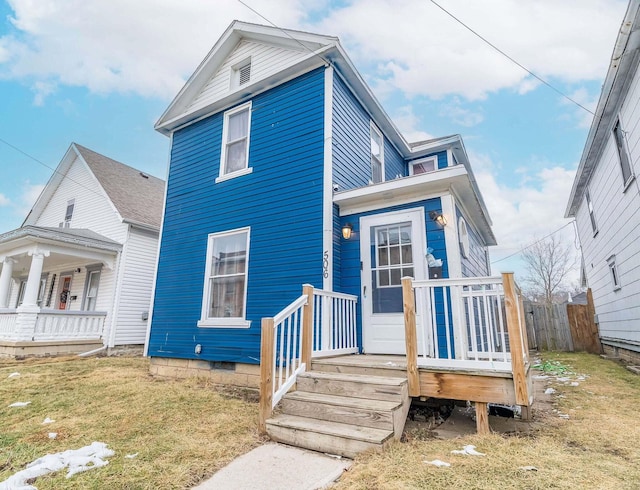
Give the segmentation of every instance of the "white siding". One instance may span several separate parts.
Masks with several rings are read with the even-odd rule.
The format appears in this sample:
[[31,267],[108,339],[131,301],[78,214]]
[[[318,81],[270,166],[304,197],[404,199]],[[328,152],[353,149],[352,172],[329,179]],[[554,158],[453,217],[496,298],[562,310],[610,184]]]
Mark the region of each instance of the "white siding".
[[144,344],[146,333],[147,321],[142,319],[143,312],[149,313],[158,242],[158,234],[144,231],[131,227],[121,260],[121,272],[122,276],[118,292],[119,296],[115,318],[116,328],[113,345]]
[[[608,141],[588,186],[598,227],[598,233],[594,238],[586,204],[584,198],[576,214],[576,220],[579,231],[588,283],[593,292],[596,311],[599,319],[601,336],[640,342],[640,188],[637,179],[624,192],[622,174],[614,138],[610,132]],[[636,72],[625,100],[619,113],[622,127],[625,132],[634,174],[640,177],[640,78]],[[622,289],[614,291],[607,259],[612,255],[616,256],[616,265]]]
[[309,55],[309,51],[285,49],[280,47],[243,40],[239,43],[220,67],[214,76],[209,80],[200,93],[191,103],[187,111],[207,105],[220,99],[238,88],[231,88],[231,74],[233,66],[251,56],[251,76],[250,83],[269,77]]
[[127,225],[122,223],[115,209],[89,169],[80,159],[76,158],[49,201],[34,225],[45,227],[58,227],[59,223],[64,221],[67,202],[71,199],[75,199],[73,215],[70,225],[73,228],[86,228],[118,242],[122,243],[126,237]]

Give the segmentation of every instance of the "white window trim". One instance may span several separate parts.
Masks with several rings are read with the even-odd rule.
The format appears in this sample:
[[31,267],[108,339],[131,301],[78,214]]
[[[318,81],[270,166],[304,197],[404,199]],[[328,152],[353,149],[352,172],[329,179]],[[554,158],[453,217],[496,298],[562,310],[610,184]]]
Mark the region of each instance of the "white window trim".
[[[435,161],[434,162],[434,168],[433,172],[438,170],[438,157],[437,155],[433,155],[428,157],[415,160],[409,162],[409,174],[410,176],[417,175],[423,175],[421,174],[414,174],[413,168],[415,164],[419,164],[427,162],[431,160]],[[431,173],[429,172],[424,172],[427,173]]]
[[[196,325],[199,327],[212,328],[250,328],[251,321],[246,320],[246,315],[249,268],[250,226],[226,231],[209,234],[207,240],[207,252],[204,274],[203,292],[201,310],[201,318]],[[241,318],[208,318],[207,315],[209,292],[209,271],[211,270],[212,250],[213,239],[246,232],[246,251],[245,274],[245,285],[243,305],[243,312]]]
[[458,221],[458,228],[460,249],[461,255],[465,258],[469,258],[470,250],[470,245],[468,229],[465,219],[461,216]]
[[[612,128],[612,133],[617,156],[620,169],[623,180],[623,194],[628,188],[635,177],[634,170],[629,150],[627,144],[625,132],[622,126],[620,118],[618,117]],[[625,182],[624,178],[623,159],[623,153],[627,164],[629,172],[629,176]],[[620,133],[622,149],[618,144],[618,137],[616,133],[616,128]]]
[[[224,113],[222,140],[221,155],[220,162],[219,175],[215,180],[216,183],[231,179],[243,175],[245,175],[252,172],[252,167],[248,167],[250,146],[251,126],[252,100],[246,103],[229,110]],[[246,142],[246,146],[245,167],[234,172],[224,173],[226,162],[227,136],[228,132],[228,121],[230,117],[237,113],[244,111],[244,110],[248,109],[248,119],[247,124],[248,128]]]
[[616,255],[612,255],[606,260],[608,265],[610,278],[613,286],[613,291],[619,291],[622,287],[619,272],[616,266]]
[[379,183],[385,182],[385,169],[384,146],[384,135],[375,124],[373,121],[370,121],[370,140],[369,144],[370,154],[370,160],[371,180],[372,184],[377,182],[373,182],[373,168],[371,165],[371,159],[375,158],[378,159],[378,158],[374,156],[371,150],[371,141],[373,138],[373,133],[377,134],[380,138],[381,143],[380,152],[381,175],[381,180]]
[[587,211],[592,229],[594,238],[597,235],[599,230],[598,224],[595,215],[595,211],[591,197],[588,187],[585,191],[585,201],[587,205]]

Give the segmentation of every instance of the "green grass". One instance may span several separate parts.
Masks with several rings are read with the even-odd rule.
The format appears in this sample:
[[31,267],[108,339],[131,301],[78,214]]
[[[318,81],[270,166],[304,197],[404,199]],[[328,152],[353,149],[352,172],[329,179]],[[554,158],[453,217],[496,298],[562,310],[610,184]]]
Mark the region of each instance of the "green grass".
[[[46,454],[83,447],[94,441],[104,442],[116,453],[105,467],[79,474],[67,480],[64,471],[37,479],[38,490],[103,488],[118,489],[174,489],[189,488],[261,442],[257,434],[257,404],[229,392],[217,391],[205,380],[178,381],[155,379],[148,374],[148,360],[140,358],[106,358],[76,359],[0,363],[0,482],[22,469],[28,463]],[[8,408],[14,401],[32,401],[25,408]],[[41,425],[45,417],[54,418],[55,424]],[[14,378],[6,377],[15,370],[22,375]],[[57,438],[52,440],[48,436],[48,432],[58,432]],[[127,459],[124,455],[138,453],[134,459]]]

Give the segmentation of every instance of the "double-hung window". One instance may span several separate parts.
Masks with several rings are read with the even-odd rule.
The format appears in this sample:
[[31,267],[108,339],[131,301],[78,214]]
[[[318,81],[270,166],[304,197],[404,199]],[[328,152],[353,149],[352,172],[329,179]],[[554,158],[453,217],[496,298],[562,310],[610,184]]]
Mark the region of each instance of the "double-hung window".
[[227,232],[210,234],[208,238],[205,279],[203,290],[202,316],[199,326],[239,327],[248,327],[250,323],[246,319],[246,304],[249,240],[250,231],[248,227]]
[[612,255],[607,259],[607,263],[609,268],[612,285],[614,291],[621,289],[620,277],[616,265],[616,256]]
[[251,168],[248,167],[249,145],[249,141],[251,122],[251,102],[247,103],[225,112],[224,117],[221,155],[220,172],[216,182],[231,178],[251,172]]
[[371,183],[381,183],[384,179],[384,142],[382,134],[372,122],[370,126],[371,154]]
[[625,141],[624,132],[621,127],[619,119],[614,126],[613,131],[623,178],[623,185],[625,190],[633,177],[630,160]]
[[588,189],[586,189],[585,192],[585,197],[588,211],[591,223],[593,233],[594,237],[597,233],[598,229],[595,217],[593,204],[591,200],[590,194]]

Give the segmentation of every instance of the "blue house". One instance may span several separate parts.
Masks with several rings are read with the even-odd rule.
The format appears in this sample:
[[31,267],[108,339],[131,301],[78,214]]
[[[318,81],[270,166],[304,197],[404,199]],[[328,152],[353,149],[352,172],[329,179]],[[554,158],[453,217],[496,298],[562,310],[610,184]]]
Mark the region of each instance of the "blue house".
[[[502,283],[464,279],[489,276],[488,247],[496,244],[486,206],[478,189],[461,136],[455,135],[408,144],[352,64],[337,38],[238,22],[228,28],[156,124],[156,129],[171,138],[170,164],[154,300],[146,350],[154,374],[176,376],[205,375],[217,382],[256,387],[260,384],[261,337],[266,318],[275,328],[279,386],[288,389],[287,374],[311,368],[300,364],[300,326],[305,313],[313,322],[313,358],[352,353],[405,356],[407,350],[401,278],[413,277],[417,312],[417,352],[421,365],[431,360],[487,363],[487,370],[511,363],[506,328],[499,305]],[[483,289],[484,299],[469,292]],[[493,301],[486,292],[499,290]]]

